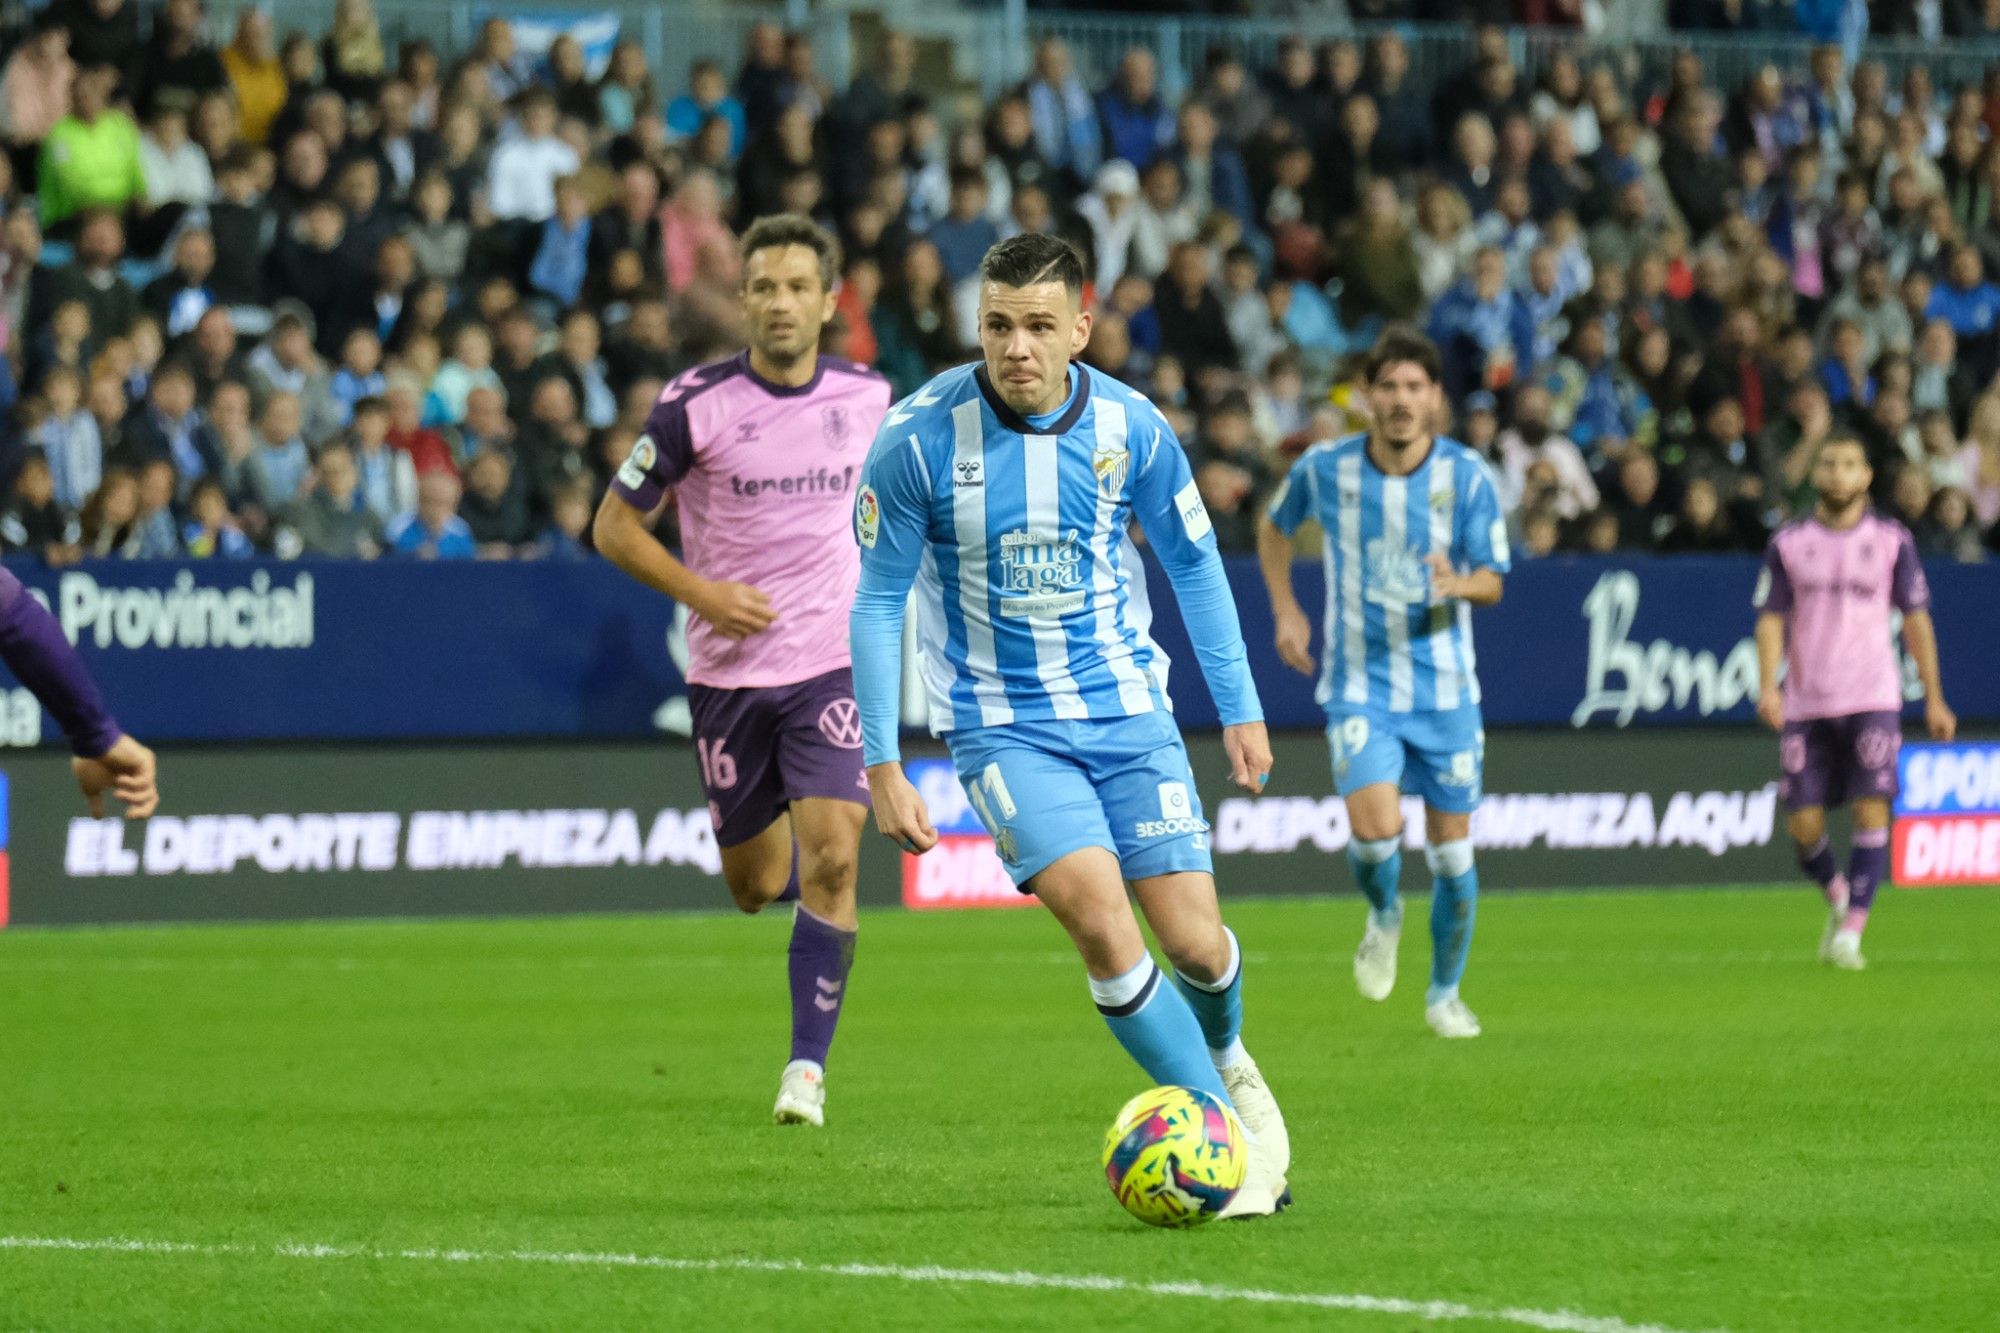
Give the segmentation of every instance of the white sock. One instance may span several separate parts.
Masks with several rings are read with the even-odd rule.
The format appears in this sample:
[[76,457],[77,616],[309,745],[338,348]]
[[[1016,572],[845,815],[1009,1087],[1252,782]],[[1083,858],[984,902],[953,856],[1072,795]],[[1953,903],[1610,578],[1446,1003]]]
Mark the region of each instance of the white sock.
[[1223,1049],[1209,1048],[1210,1057],[1218,1072],[1226,1069],[1247,1058],[1247,1053],[1239,1038],[1232,1040],[1229,1046]]

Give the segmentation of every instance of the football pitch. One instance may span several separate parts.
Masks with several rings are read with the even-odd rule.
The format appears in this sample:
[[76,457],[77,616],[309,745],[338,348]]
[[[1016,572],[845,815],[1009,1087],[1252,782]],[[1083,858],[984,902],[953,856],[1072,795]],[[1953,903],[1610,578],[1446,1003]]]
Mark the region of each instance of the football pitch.
[[1455,1044],[1431,1037],[1420,1015],[1428,939],[1414,899],[1397,994],[1378,1007],[1354,995],[1348,959],[1362,920],[1357,898],[1230,902],[1246,954],[1247,1039],[1290,1118],[1296,1208],[1276,1219],[1156,1233],[1119,1211],[1097,1167],[1104,1127],[1144,1080],[1105,1032],[1064,939],[1044,913],[865,914],[852,992],[831,1065],[826,1130],[769,1124],[787,1024],[782,915],[23,932],[0,938],[0,1329],[1221,1328],[1663,1330],[1994,1330],[2000,1318],[2000,892],[1886,892],[1868,939],[1869,972],[1836,975],[1813,961],[1820,915],[1807,890],[1487,896],[1466,988],[1487,1035]]

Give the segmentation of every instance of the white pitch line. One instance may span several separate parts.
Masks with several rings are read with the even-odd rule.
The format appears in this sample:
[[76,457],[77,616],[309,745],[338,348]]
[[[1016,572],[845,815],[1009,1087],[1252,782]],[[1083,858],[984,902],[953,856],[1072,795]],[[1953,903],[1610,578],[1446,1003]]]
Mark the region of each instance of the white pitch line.
[[244,1245],[132,1239],[0,1236],[0,1250],[260,1258],[333,1259],[617,1268],[683,1272],[792,1274],[804,1276],[883,1279],[892,1281],[1121,1294],[1239,1304],[1342,1310],[1409,1317],[1431,1322],[1480,1321],[1509,1324],[1556,1333],[1683,1333],[1658,1323],[1635,1324],[1613,1317],[1515,1307],[1484,1309],[1448,1301],[1423,1301],[1358,1294],[1292,1292],[1218,1285],[1201,1282],[1142,1282],[1118,1277],[889,1264],[819,1264],[802,1261],[745,1258],[693,1259],[631,1253],[520,1250],[390,1249],[321,1244]]

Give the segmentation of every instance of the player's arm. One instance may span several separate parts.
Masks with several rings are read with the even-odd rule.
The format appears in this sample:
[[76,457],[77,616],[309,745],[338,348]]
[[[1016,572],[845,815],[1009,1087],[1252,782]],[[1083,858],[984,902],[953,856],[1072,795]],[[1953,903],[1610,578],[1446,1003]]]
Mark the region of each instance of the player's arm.
[[1296,598],[1292,570],[1294,559],[1290,538],[1305,517],[1305,504],[1311,486],[1302,469],[1312,465],[1304,460],[1297,462],[1256,522],[1259,565],[1273,609],[1276,648],[1283,662],[1310,678],[1316,669],[1311,654],[1311,623]]
[[56,719],[73,747],[72,771],[94,817],[102,817],[106,791],[123,803],[128,818],[146,818],[157,809],[156,758],[149,748],[123,733],[104,705],[100,692],[53,615],[9,573],[0,569],[0,659]]
[[[922,799],[901,769],[899,735],[904,610],[927,543],[930,488],[918,438],[904,429],[898,437],[879,436],[867,460],[856,499],[855,534],[860,547],[861,572],[849,623],[856,700],[862,721],[864,761],[878,831],[908,851],[921,854],[936,844],[937,836]],[[908,425],[906,417],[884,432]]]
[[1480,608],[1498,604],[1504,592],[1504,577],[1512,566],[1505,519],[1499,503],[1497,486],[1485,464],[1477,464],[1460,512],[1455,554],[1459,559],[1437,551],[1430,558],[1432,597],[1439,602],[1459,600]]
[[1202,502],[1184,450],[1162,420],[1138,464],[1133,491],[1133,511],[1171,581],[1199,663],[1224,727],[1224,740],[1235,784],[1252,793],[1261,792],[1270,775],[1272,756],[1232,594],[1224,572],[1211,521]]
[[597,550],[634,579],[685,606],[727,638],[738,641],[769,627],[777,617],[766,594],[748,584],[707,580],[671,554],[652,532],[647,518],[658,509],[666,493],[692,466],[693,450],[683,403],[671,400],[654,407],[645,431],[607,490],[594,520],[593,537]]
[[1758,717],[1773,731],[1782,731],[1784,719],[1779,679],[1786,645],[1789,617],[1793,604],[1793,591],[1778,543],[1775,537],[1767,548],[1763,567],[1753,593],[1753,605],[1759,612],[1754,631],[1759,670],[1759,688],[1756,707]]
[[1903,616],[1903,641],[1915,664],[1924,693],[1927,729],[1933,740],[1944,742],[1955,738],[1956,717],[1945,701],[1933,618],[1929,609],[1929,587],[1911,537],[1903,532],[1891,581],[1891,597]]

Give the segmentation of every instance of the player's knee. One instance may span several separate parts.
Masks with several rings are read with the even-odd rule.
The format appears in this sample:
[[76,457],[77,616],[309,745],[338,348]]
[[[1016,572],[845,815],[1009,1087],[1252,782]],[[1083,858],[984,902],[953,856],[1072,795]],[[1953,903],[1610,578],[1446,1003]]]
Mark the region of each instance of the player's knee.
[[856,849],[836,841],[802,847],[800,853],[800,875],[802,884],[822,893],[839,893],[853,889],[858,873],[858,857]]
[[1176,971],[1194,980],[1205,983],[1215,981],[1228,970],[1232,952],[1228,935],[1218,924],[1215,929],[1192,936],[1177,938],[1162,938],[1162,947]]
[[1473,844],[1469,838],[1461,838],[1456,840],[1429,844],[1425,852],[1427,864],[1439,882],[1452,881],[1455,893],[1468,894],[1476,890],[1476,884],[1463,878],[1473,870],[1475,863]]
[[753,915],[758,913],[778,897],[784,890],[784,881],[772,883],[769,877],[752,872],[744,872],[739,874],[726,876],[726,883],[734,905],[743,913]]
[[1811,849],[1824,837],[1825,828],[1823,812],[1815,809],[1789,812],[1786,817],[1787,832],[1794,842],[1803,849]]

